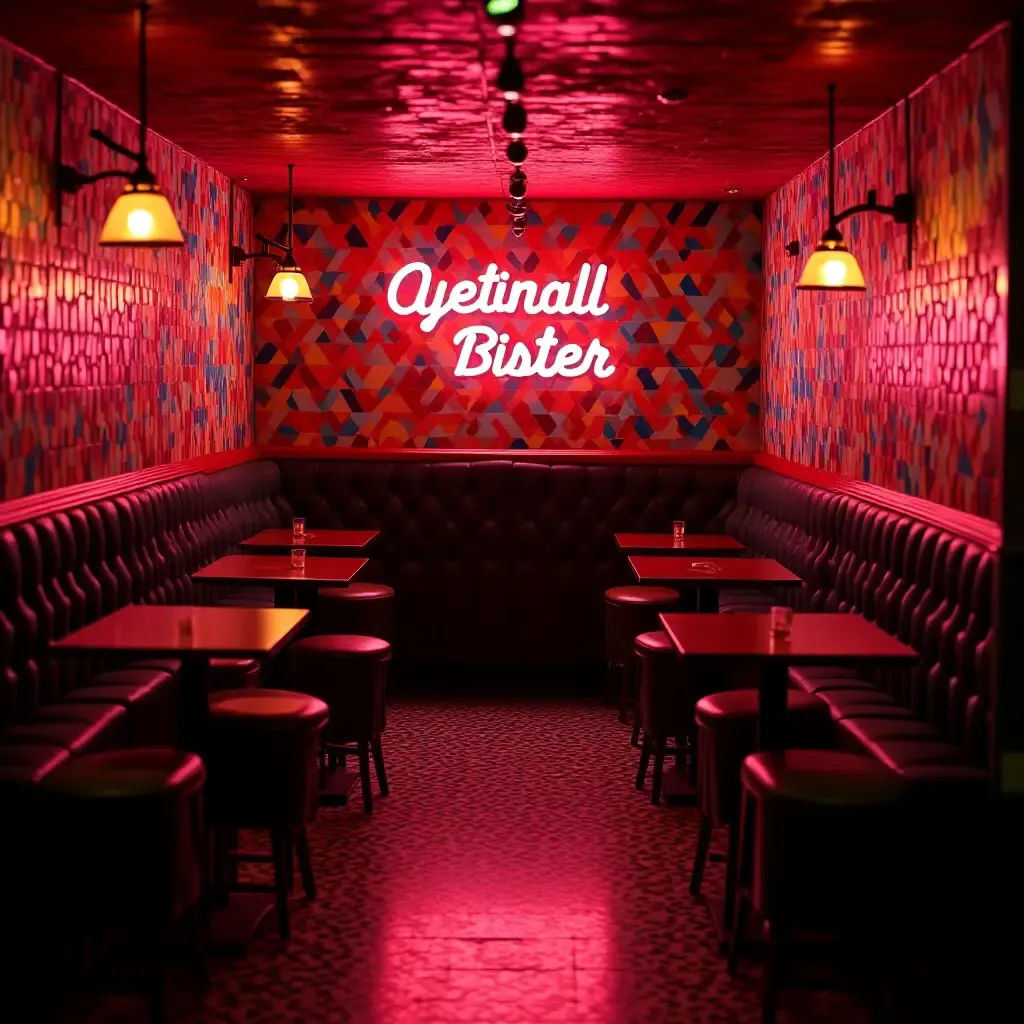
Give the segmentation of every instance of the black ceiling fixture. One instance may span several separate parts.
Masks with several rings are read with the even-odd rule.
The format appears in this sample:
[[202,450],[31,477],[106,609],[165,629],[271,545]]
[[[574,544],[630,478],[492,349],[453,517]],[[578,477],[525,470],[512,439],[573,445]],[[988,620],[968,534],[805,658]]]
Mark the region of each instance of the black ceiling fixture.
[[527,179],[523,166],[527,158],[528,149],[523,139],[527,126],[527,113],[521,98],[526,85],[522,67],[516,53],[518,29],[525,17],[525,0],[484,0],[484,11],[489,20],[496,24],[498,33],[505,41],[505,54],[495,83],[506,102],[501,126],[509,138],[505,153],[512,168],[509,175],[508,192],[510,200],[507,204],[513,235],[518,238],[524,234],[529,213],[526,201]]

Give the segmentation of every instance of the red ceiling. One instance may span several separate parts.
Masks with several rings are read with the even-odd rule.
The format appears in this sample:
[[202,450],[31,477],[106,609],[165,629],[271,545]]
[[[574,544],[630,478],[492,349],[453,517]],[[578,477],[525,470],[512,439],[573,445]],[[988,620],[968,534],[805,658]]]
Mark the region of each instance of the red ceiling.
[[[825,83],[838,82],[840,135],[863,125],[951,60],[1020,3],[1010,0],[531,0],[519,44],[527,79],[529,196],[538,197],[666,198],[719,196],[729,186],[751,196],[765,195],[821,154],[826,146]],[[157,0],[151,15],[151,127],[259,192],[283,192],[286,162],[296,162],[296,192],[314,195],[493,196],[504,172],[501,101],[492,86],[502,45],[475,0]],[[134,20],[129,0],[33,0],[6,8],[0,32],[129,110],[136,111]],[[690,98],[678,105],[663,105],[655,96],[664,87],[683,88]]]

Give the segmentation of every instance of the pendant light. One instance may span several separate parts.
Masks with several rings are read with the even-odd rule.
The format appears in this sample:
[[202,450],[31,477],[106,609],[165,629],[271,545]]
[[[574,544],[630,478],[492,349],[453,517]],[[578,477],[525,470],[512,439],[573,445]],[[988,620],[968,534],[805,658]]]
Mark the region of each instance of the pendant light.
[[184,244],[184,239],[168,199],[161,191],[148,164],[146,149],[147,133],[147,37],[148,1],[138,4],[139,14],[139,137],[137,152],[130,150],[95,128],[89,134],[113,152],[135,161],[134,171],[111,170],[85,176],[75,168],[60,163],[60,144],[62,101],[58,108],[57,131],[58,176],[58,213],[61,209],[63,193],[73,194],[85,185],[107,178],[127,178],[127,185],[111,208],[104,223],[99,240],[100,246],[145,247],[179,246]]
[[[232,267],[240,266],[248,259],[269,258],[280,264],[265,294],[265,298],[291,302],[312,302],[312,295],[306,278],[295,262],[293,252],[293,164],[288,164],[288,215],[287,246],[279,243],[261,234],[256,235],[262,246],[259,251],[248,253],[240,246],[231,245],[230,258]],[[270,248],[279,249],[280,253],[272,252]]]
[[[904,101],[905,135],[907,174],[907,191],[896,195],[891,206],[878,205],[875,190],[868,190],[866,202],[852,206],[837,215],[835,208],[835,85],[828,85],[829,102],[828,205],[828,227],[808,259],[797,285],[797,290],[816,290],[852,292],[866,292],[866,282],[861,268],[856,258],[849,250],[838,226],[843,220],[860,213],[879,213],[893,217],[896,222],[907,226],[907,264],[909,269],[912,259],[912,231],[914,216],[914,197],[910,187],[910,137],[908,101]],[[800,244],[795,241],[785,247],[790,256],[799,256]]]

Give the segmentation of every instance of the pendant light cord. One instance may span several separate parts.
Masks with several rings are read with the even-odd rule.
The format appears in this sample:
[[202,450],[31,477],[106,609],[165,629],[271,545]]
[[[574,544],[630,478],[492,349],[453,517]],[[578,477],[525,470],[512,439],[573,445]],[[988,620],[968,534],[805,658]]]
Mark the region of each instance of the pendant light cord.
[[140,18],[139,41],[139,150],[142,165],[146,165],[147,107],[147,47],[146,43],[147,29],[148,2],[144,0],[139,5]]
[[291,254],[293,247],[293,209],[294,205],[293,196],[293,172],[294,164],[288,163],[288,212],[289,216],[288,225],[288,246],[289,254]]
[[828,191],[829,205],[829,229],[833,231],[836,227],[835,206],[835,190],[836,186],[835,165],[835,94],[836,86],[831,82],[828,86],[829,100],[829,187]]

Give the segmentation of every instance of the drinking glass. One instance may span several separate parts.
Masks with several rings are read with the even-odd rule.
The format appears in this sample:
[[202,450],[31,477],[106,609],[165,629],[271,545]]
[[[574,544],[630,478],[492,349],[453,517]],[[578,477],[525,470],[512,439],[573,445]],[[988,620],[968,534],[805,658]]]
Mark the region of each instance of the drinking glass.
[[684,540],[686,524],[684,520],[675,520],[673,523],[673,539],[678,542]]
[[297,517],[292,519],[293,540],[298,542],[303,540],[305,537],[305,519],[301,517]]
[[783,637],[787,637],[791,634],[793,621],[793,609],[787,606],[773,606],[770,610],[770,628],[772,633],[776,636]]
[[304,569],[306,560],[306,549],[297,547],[291,550],[291,567],[294,569]]

